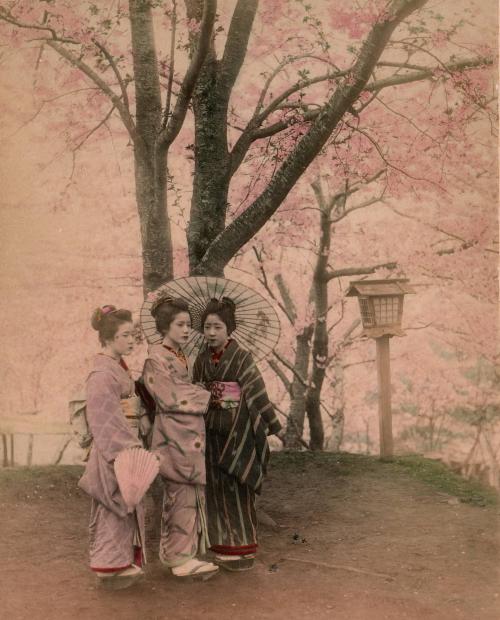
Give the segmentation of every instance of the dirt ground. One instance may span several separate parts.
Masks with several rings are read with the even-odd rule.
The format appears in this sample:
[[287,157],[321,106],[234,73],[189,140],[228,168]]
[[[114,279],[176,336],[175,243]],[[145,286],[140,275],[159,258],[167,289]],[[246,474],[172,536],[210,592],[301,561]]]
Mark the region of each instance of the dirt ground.
[[204,583],[181,583],[163,572],[154,554],[150,554],[145,581],[126,591],[111,592],[100,590],[87,567],[87,540],[88,498],[75,487],[81,469],[76,467],[0,470],[0,533],[2,546],[0,576],[0,618],[8,620],[96,619],[106,617],[114,620],[213,619],[268,619],[403,620],[498,620],[500,614],[499,545],[499,508],[490,494],[464,484],[443,487],[439,476],[399,462],[382,463],[373,458],[342,455],[278,454],[274,459],[260,505],[279,525],[279,529],[261,526],[258,562],[252,572],[236,574],[223,573]]

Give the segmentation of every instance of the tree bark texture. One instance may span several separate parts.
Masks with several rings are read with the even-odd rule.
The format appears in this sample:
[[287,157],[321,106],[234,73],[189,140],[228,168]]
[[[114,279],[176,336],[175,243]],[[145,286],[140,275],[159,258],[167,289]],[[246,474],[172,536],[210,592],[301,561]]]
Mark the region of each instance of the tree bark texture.
[[162,108],[157,60],[150,3],[144,0],[130,0],[129,5],[133,53],[136,101],[136,139],[134,143],[134,153],[136,192],[136,197],[140,222],[143,258],[143,281],[145,292],[152,290],[173,277],[173,267],[170,223],[167,216],[166,193],[167,170],[165,156],[156,149],[156,142],[161,126]]
[[[288,449],[301,449],[303,444],[301,442],[304,429],[305,411],[307,380],[309,367],[310,347],[310,340],[312,336],[313,327],[312,325],[305,328],[304,332],[296,337],[296,352],[294,364],[295,373],[294,374],[291,387],[289,416],[284,437],[284,447]],[[299,377],[303,378],[302,382]]]

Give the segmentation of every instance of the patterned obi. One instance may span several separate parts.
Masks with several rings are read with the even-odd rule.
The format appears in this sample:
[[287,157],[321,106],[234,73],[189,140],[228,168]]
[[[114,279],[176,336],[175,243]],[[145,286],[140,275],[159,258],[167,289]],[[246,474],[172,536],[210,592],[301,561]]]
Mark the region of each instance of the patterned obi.
[[139,397],[135,395],[131,395],[130,397],[122,399],[120,400],[122,411],[130,426],[134,429],[138,429],[139,425],[139,419],[141,415],[141,401]]
[[214,381],[206,384],[207,389],[211,392],[212,395],[210,405],[223,409],[232,409],[238,407],[241,397],[241,389],[238,382],[226,382]]

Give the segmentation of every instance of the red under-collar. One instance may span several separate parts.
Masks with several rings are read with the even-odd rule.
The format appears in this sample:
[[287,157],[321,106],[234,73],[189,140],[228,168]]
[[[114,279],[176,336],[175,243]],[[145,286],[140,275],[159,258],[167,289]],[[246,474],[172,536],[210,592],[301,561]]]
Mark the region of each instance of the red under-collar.
[[223,348],[223,349],[219,351],[215,351],[211,353],[211,359],[214,364],[218,364],[222,356],[229,345],[232,341],[231,337],[226,343]]
[[104,353],[99,353],[99,355],[104,355],[102,356],[107,357],[116,361],[124,370],[128,371],[129,369],[127,365],[122,357],[121,356],[119,360],[115,360],[117,359],[113,357]]

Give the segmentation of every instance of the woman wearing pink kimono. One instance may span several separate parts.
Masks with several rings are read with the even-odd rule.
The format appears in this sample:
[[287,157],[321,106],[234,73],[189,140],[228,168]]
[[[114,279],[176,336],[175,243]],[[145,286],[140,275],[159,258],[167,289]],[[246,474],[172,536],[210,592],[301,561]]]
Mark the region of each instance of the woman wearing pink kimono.
[[154,399],[157,407],[154,424],[151,449],[160,458],[160,470],[164,483],[164,492],[159,556],[162,563],[171,569],[173,575],[180,578],[193,577],[204,579],[211,577],[218,571],[218,567],[209,562],[198,560],[195,555],[205,552],[208,546],[205,506],[205,426],[204,417],[211,394],[201,386],[191,384],[187,360],[182,351],[182,345],[186,343],[191,333],[191,319],[187,304],[181,299],[163,298],[154,304],[151,311],[163,340],[160,344],[150,345],[143,372],[144,384]]
[[88,426],[93,438],[89,458],[79,486],[92,497],[89,531],[90,535],[90,566],[104,585],[118,589],[127,587],[143,576],[142,570],[144,542],[144,513],[141,504],[130,514],[120,492],[114,469],[114,459],[125,449],[142,446],[137,431],[133,430],[126,418],[126,400],[134,395],[134,384],[122,356],[130,353],[134,345],[133,328],[131,314],[128,310],[118,309],[110,305],[95,310],[91,324],[98,332],[102,350],[96,357],[86,383],[86,414]]

